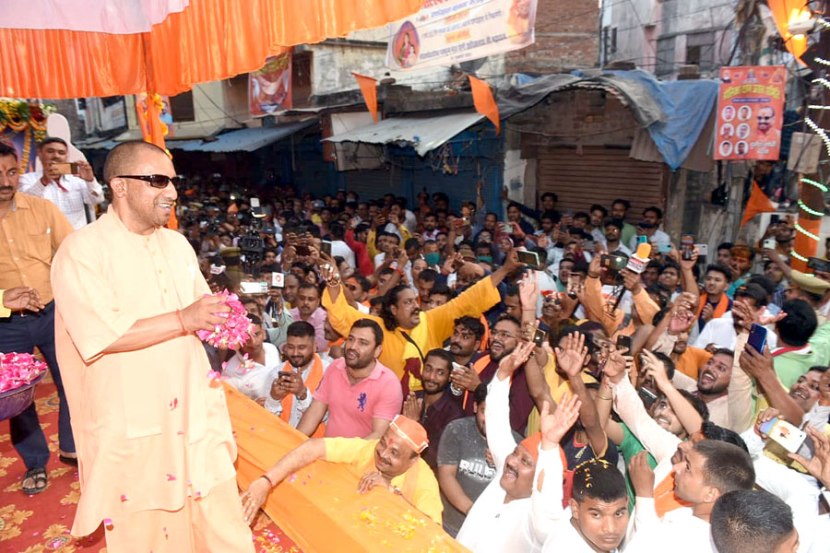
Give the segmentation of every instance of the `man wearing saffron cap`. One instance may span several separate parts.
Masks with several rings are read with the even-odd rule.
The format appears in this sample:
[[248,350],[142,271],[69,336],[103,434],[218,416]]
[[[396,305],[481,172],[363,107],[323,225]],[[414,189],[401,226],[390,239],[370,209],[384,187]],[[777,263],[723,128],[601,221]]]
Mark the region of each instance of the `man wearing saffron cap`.
[[291,474],[320,459],[331,462],[349,464],[361,470],[364,474],[357,487],[358,493],[365,493],[375,487],[385,487],[392,493],[400,495],[408,502],[435,521],[440,524],[443,509],[438,484],[432,472],[420,455],[428,446],[426,430],[417,422],[402,415],[396,415],[381,439],[365,440],[361,438],[332,438],[310,439],[287,454],[258,479],[254,480],[242,495],[244,512],[247,522],[252,522],[258,510],[265,500],[270,490]]

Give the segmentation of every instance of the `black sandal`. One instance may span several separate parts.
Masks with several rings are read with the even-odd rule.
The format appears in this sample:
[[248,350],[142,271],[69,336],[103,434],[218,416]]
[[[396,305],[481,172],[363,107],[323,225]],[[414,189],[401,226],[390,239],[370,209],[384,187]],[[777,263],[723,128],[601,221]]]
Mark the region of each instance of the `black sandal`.
[[48,483],[47,474],[44,468],[29,469],[25,474],[23,481],[25,483],[26,480],[30,479],[34,482],[32,486],[25,486],[22,482],[21,488],[24,493],[29,496],[38,494],[42,492],[46,489]]

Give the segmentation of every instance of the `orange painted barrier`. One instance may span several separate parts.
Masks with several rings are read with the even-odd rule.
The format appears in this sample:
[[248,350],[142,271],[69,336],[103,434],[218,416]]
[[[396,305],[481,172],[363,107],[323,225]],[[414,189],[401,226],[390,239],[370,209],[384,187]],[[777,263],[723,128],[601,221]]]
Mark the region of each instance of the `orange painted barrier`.
[[[443,531],[441,527],[398,496],[377,488],[364,495],[357,494],[357,485],[362,473],[347,465],[318,461],[284,480],[272,491],[263,507],[266,514],[305,552],[390,552],[435,553],[469,551]],[[238,449],[237,478],[240,487],[244,489],[283,456],[307,438],[296,430],[229,386],[225,385],[227,401]]]

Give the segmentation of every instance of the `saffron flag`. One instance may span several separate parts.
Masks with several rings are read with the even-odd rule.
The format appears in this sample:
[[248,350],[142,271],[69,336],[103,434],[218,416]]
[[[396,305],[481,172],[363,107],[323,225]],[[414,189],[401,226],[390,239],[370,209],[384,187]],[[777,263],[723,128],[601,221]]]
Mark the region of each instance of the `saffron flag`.
[[775,212],[775,207],[763,191],[759,186],[756,181],[753,181],[750,196],[744,211],[740,226],[742,227],[757,214],[771,212]]
[[474,105],[477,112],[486,117],[495,125],[497,134],[500,134],[500,124],[499,111],[490,87],[486,82],[470,75],[468,75],[472,90]]
[[374,122],[378,123],[377,90],[377,83],[376,79],[363,75],[352,73],[357,81],[363,96],[365,102]]

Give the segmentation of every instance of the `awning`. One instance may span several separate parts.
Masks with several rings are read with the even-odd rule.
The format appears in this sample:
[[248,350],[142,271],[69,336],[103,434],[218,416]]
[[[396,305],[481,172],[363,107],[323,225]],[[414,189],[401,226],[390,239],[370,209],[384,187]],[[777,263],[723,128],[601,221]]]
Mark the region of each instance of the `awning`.
[[411,145],[421,157],[428,152],[440,146],[466,129],[484,119],[479,113],[458,113],[433,117],[409,117],[391,118],[324,139],[331,142],[360,142],[377,144],[400,143]]
[[299,131],[316,124],[317,118],[304,121],[284,124],[273,127],[266,127],[248,128],[230,131],[217,135],[206,140],[202,139],[177,141],[172,137],[167,143],[167,147],[171,150],[178,150],[192,152],[229,152],[244,151],[251,152],[285,138]]

